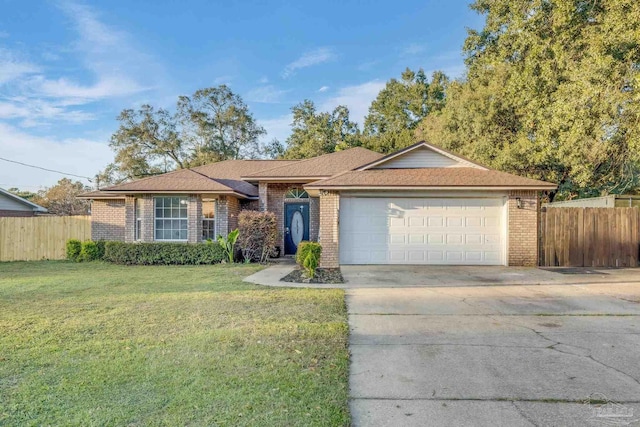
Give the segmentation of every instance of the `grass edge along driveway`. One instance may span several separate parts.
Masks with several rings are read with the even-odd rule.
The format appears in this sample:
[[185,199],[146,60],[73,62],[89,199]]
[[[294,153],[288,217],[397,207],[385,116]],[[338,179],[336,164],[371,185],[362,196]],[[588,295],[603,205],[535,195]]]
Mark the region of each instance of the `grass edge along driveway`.
[[125,267],[96,262],[81,264],[64,261],[0,263],[0,425],[302,425],[348,425],[348,331],[343,290],[265,288],[243,283],[242,278],[258,270],[260,266],[248,265]]

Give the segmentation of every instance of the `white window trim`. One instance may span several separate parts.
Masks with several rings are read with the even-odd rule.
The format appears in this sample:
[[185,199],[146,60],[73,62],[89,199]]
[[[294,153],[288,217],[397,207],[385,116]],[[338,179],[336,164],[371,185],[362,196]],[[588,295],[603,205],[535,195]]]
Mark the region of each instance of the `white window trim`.
[[[153,234],[154,241],[161,242],[188,242],[189,229],[188,224],[188,198],[184,196],[158,196],[153,198],[154,220],[153,224],[153,228],[154,236]],[[187,218],[157,218],[156,212],[157,208],[156,205],[156,199],[172,198],[175,197],[187,201]],[[187,239],[160,239],[156,238],[156,233],[157,229],[156,226],[156,222],[158,219],[163,220],[187,220]]]

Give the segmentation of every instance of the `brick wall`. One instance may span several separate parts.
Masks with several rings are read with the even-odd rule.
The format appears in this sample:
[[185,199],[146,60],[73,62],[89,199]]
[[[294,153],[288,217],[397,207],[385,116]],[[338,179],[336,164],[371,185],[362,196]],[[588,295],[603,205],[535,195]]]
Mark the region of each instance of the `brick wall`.
[[[509,195],[508,204],[508,225],[509,229],[508,238],[509,253],[508,256],[508,264],[511,266],[534,266],[538,265],[538,232],[539,210],[539,199],[537,191],[511,191]],[[517,198],[520,198],[522,205],[521,210],[517,206]]]
[[188,220],[188,243],[198,243],[202,241],[202,199],[200,195],[193,194],[188,196],[187,212]]
[[[284,225],[285,221],[284,214],[284,205],[286,202],[297,203],[309,203],[309,239],[316,242],[318,238],[319,222],[319,201],[317,198],[301,199],[285,199],[286,192],[293,188],[302,188],[304,183],[260,183],[259,189],[260,195],[260,209],[273,212],[276,217],[278,230],[278,234],[277,245],[279,245],[284,253]],[[266,194],[266,203],[262,198]]]
[[322,191],[319,200],[319,211],[320,215],[319,228],[319,241],[322,246],[322,254],[320,262],[320,266],[324,268],[335,268],[339,267],[339,205],[340,197],[338,192]]
[[30,217],[35,216],[35,212],[33,211],[8,210],[0,210],[0,217]]
[[229,223],[228,222],[228,211],[227,196],[220,196],[216,201],[215,213],[216,229],[216,237],[219,235],[226,237],[228,234]]
[[133,242],[135,237],[134,225],[135,217],[135,197],[131,196],[127,196],[125,199],[124,237],[124,242]]
[[141,218],[141,242],[151,242],[155,241],[155,237],[154,233],[155,229],[155,205],[153,195],[145,195],[138,199]]
[[227,203],[228,207],[228,232],[235,230],[238,226],[238,215],[240,211],[240,203],[238,199],[234,197],[227,197],[228,201]]
[[269,184],[264,182],[259,182],[259,210],[262,211],[268,210],[268,190]]
[[313,198],[313,197],[309,199],[310,225],[310,241],[318,241],[319,230],[319,226],[320,210],[319,211],[320,203],[319,198]]
[[125,241],[125,200],[119,199],[117,200],[94,200],[91,205],[91,236],[92,240],[100,240],[121,241]]

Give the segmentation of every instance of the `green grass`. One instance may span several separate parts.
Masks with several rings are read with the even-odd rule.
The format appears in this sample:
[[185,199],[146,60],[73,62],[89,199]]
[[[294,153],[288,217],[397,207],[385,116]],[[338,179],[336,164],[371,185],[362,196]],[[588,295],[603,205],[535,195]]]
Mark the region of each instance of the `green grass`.
[[346,312],[342,290],[275,289],[243,284],[242,278],[260,269],[256,266],[138,267],[117,266],[101,263],[42,262],[0,263],[0,425],[246,425],[311,426],[348,425],[348,361]]

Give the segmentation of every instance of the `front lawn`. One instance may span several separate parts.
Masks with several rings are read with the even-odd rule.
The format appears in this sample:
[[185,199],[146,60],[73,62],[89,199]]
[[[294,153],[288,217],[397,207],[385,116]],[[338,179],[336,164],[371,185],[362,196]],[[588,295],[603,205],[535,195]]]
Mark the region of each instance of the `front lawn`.
[[342,290],[275,289],[244,284],[242,278],[258,270],[257,266],[129,267],[99,263],[41,262],[0,263],[0,425],[281,425],[348,425],[348,362],[346,312]]

